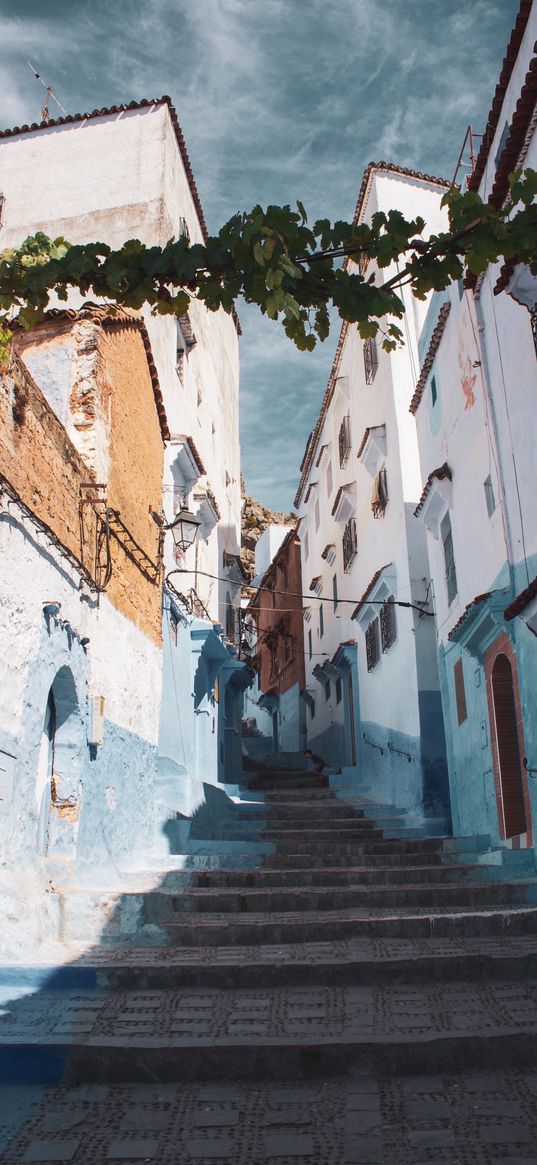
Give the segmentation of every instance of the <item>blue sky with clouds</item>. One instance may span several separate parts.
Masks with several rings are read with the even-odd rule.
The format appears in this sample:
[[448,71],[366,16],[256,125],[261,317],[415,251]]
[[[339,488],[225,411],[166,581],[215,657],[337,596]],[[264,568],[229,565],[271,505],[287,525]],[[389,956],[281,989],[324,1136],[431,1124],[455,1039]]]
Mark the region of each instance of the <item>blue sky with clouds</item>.
[[[483,129],[519,0],[305,0],[19,0],[19,4],[0,0],[0,127],[38,119],[43,93],[24,62],[28,56],[53,86],[68,113],[169,93],[177,108],[209,226],[214,231],[229,216],[256,203],[303,201],[311,217],[351,217],[363,171],[369,161],[383,159],[451,178],[467,124]],[[273,508],[289,509],[295,492],[304,445],[317,416],[337,339],[337,330],[312,354],[297,353],[278,326],[239,304],[242,325],[241,434],[243,469],[249,491]]]

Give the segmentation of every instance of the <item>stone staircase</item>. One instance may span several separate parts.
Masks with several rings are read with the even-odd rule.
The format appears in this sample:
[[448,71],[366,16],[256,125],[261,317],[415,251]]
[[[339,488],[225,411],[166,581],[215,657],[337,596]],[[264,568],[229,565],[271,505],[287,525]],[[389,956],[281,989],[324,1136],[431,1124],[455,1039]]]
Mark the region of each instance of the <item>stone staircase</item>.
[[[251,775],[241,798],[221,822],[218,839],[198,840],[188,868],[168,869],[154,890],[123,895],[98,945],[63,968],[40,973],[39,990],[29,995],[15,989],[0,1019],[0,1062],[10,1081],[48,1089],[21,1128],[15,1125],[6,1161],[124,1161],[260,1163],[306,1165],[418,1165],[522,1161],[537,1133],[537,888],[532,855],[490,849],[488,839],[405,836],[398,814],[374,805],[364,809],[337,796],[322,777],[280,768]],[[128,934],[121,920],[135,916],[141,925]],[[65,1115],[51,1127],[51,1103]],[[496,1099],[481,1121],[483,1096]],[[461,1110],[473,1088],[477,1105]]]

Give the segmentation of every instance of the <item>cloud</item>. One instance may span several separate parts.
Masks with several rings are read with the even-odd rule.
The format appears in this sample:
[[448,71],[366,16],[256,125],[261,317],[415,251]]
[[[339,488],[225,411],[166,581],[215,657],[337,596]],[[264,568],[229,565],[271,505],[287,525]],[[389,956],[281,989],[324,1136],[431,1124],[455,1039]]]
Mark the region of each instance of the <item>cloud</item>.
[[[44,94],[24,63],[27,56],[52,85],[70,113],[169,92],[178,111],[210,229],[215,229],[234,212],[257,203],[304,201],[311,218],[351,216],[364,168],[370,160],[386,159],[450,178],[468,122],[483,129],[519,0],[340,0],[327,8],[326,0],[181,0],[94,0],[90,3],[56,0],[46,8],[37,0],[25,0],[2,24],[0,124],[9,125],[38,119]],[[250,490],[267,503],[286,509],[292,503],[307,435],[314,423],[331,365],[338,329],[313,355],[297,353],[278,327],[240,305],[243,326],[241,431],[245,473]]]

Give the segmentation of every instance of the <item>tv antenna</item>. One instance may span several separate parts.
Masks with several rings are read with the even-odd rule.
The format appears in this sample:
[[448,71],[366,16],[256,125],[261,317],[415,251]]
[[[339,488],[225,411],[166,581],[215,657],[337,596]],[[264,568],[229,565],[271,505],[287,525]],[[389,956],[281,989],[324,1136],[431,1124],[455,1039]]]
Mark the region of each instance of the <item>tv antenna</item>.
[[29,60],[25,61],[37,80],[41,83],[46,90],[46,96],[41,115],[43,121],[50,121],[49,104],[51,97],[64,115],[67,115],[66,111],[54,93],[52,88],[41,76]]

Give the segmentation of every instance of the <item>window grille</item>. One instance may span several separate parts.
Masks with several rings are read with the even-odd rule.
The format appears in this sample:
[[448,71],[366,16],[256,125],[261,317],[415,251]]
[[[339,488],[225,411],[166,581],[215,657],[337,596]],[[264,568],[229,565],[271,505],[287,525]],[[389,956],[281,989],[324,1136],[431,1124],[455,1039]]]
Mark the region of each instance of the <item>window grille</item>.
[[456,595],[458,590],[454,554],[452,531],[449,513],[447,513],[442,520],[441,525],[441,537],[443,545],[448,604],[451,604]]
[[190,235],[188,225],[185,218],[181,216],[179,219],[179,223],[178,236],[185,238],[190,243]]
[[381,643],[383,652],[389,649],[396,640],[396,627],[395,606],[393,596],[390,596],[383,604],[380,611],[380,621]]
[[340,467],[343,468],[347,462],[351,449],[350,422],[350,418],[347,414],[343,419],[340,426],[338,442],[339,444],[339,453]]
[[367,670],[370,671],[377,665],[380,659],[379,618],[374,618],[367,628],[365,634],[366,650]]
[[339,704],[342,699],[342,682],[341,678],[337,678],[335,683],[335,687],[336,703]]
[[375,339],[371,337],[365,340],[363,351],[365,374],[366,383],[371,384],[375,377],[378,366],[378,360],[377,347]]
[[454,666],[454,679],[457,715],[458,724],[461,725],[467,718],[467,709],[465,691],[464,677],[462,660],[458,659]]
[[357,541],[356,522],[354,518],[349,518],[344,528],[342,541],[343,551],[343,558],[344,572],[348,571],[357,553]]
[[387,487],[387,475],[386,468],[382,468],[375,476],[373,482],[371,498],[371,506],[374,518],[378,518],[384,515],[388,500]]

